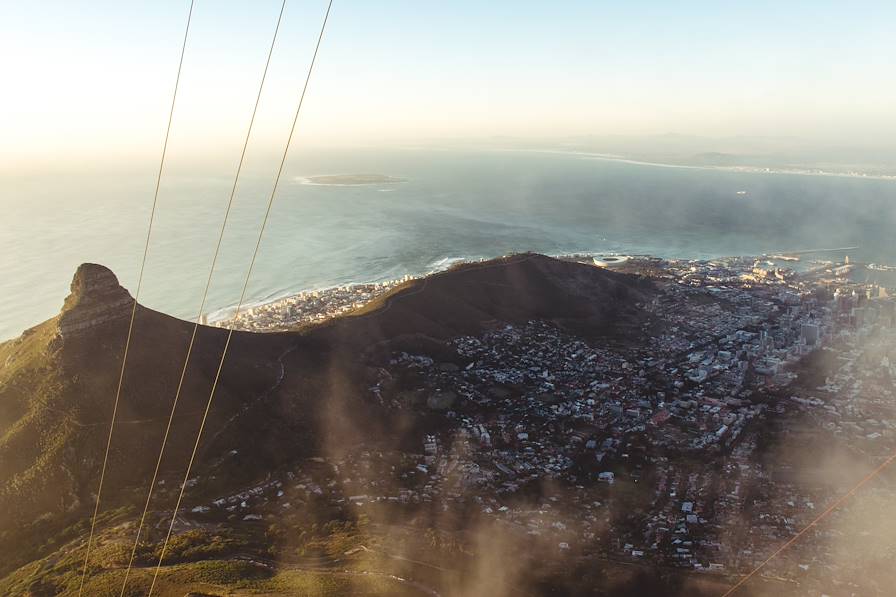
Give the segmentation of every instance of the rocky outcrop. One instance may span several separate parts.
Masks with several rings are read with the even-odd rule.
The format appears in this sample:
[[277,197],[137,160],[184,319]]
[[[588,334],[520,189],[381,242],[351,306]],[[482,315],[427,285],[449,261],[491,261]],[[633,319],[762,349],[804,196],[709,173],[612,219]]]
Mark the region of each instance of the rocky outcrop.
[[129,316],[133,305],[133,298],[119,283],[114,273],[102,265],[87,263],[79,266],[72,280],[70,295],[66,298],[59,321],[59,333],[63,337],[85,331],[108,322]]

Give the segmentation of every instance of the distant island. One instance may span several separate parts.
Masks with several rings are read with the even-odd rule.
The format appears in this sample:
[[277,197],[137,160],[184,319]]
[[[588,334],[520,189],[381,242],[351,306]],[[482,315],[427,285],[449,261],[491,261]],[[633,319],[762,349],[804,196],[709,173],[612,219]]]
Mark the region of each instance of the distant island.
[[304,178],[304,184],[338,186],[351,186],[396,183],[405,182],[406,179],[378,174],[340,174],[338,175],[321,175],[308,177]]

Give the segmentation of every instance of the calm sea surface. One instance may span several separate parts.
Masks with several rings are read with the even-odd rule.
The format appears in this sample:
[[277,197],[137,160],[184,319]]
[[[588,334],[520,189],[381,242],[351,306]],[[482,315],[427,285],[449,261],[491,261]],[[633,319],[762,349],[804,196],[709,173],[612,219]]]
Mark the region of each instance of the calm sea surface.
[[[426,273],[459,258],[491,257],[526,250],[546,253],[607,252],[650,254],[666,257],[698,258],[859,245],[850,255],[853,260],[896,264],[896,181],[689,169],[621,163],[565,154],[507,151],[444,151],[410,150],[325,152],[292,159],[274,209],[249,289],[254,301],[304,289]],[[37,177],[4,181],[0,199],[3,217],[0,227],[0,339],[8,338],[58,312],[77,264],[90,261],[109,265],[128,289],[135,289],[154,180],[149,166],[144,176]],[[143,304],[183,318],[195,318],[232,179],[227,176],[213,177],[171,175],[164,180],[141,300]],[[271,183],[270,176],[250,175],[242,181],[205,312],[233,305],[238,297]],[[302,185],[301,176],[342,173],[375,173],[406,178],[404,183],[351,187]]]

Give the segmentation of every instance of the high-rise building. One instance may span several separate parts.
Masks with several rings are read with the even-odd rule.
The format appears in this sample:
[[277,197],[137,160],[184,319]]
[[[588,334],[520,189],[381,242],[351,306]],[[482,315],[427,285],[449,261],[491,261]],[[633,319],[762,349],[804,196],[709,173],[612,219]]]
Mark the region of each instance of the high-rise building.
[[814,323],[806,323],[801,325],[801,337],[804,343],[808,346],[815,346],[819,343],[820,335],[820,330],[818,325]]

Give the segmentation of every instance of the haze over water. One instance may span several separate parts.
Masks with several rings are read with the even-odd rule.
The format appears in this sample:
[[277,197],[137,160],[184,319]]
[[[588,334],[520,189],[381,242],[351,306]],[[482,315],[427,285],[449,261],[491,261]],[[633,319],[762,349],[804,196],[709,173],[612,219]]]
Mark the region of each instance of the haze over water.
[[[682,258],[701,258],[859,245],[850,255],[853,260],[896,264],[896,181],[663,167],[607,161],[569,154],[489,150],[405,150],[329,151],[296,155],[278,194],[250,287],[250,298],[256,300],[305,289],[423,274],[458,258],[487,258],[524,250],[553,254],[580,252],[619,252]],[[128,289],[134,292],[152,195],[153,177],[111,175],[20,179],[0,196],[5,221],[0,230],[0,276],[4,308],[0,312],[0,339],[9,338],[58,312],[76,266],[86,261],[109,265]],[[164,178],[140,303],[182,318],[194,319],[233,178],[172,175]],[[205,312],[233,305],[238,297],[272,181],[267,176],[242,179]],[[315,186],[300,183],[302,175],[372,173],[405,178],[405,183],[356,186]]]

